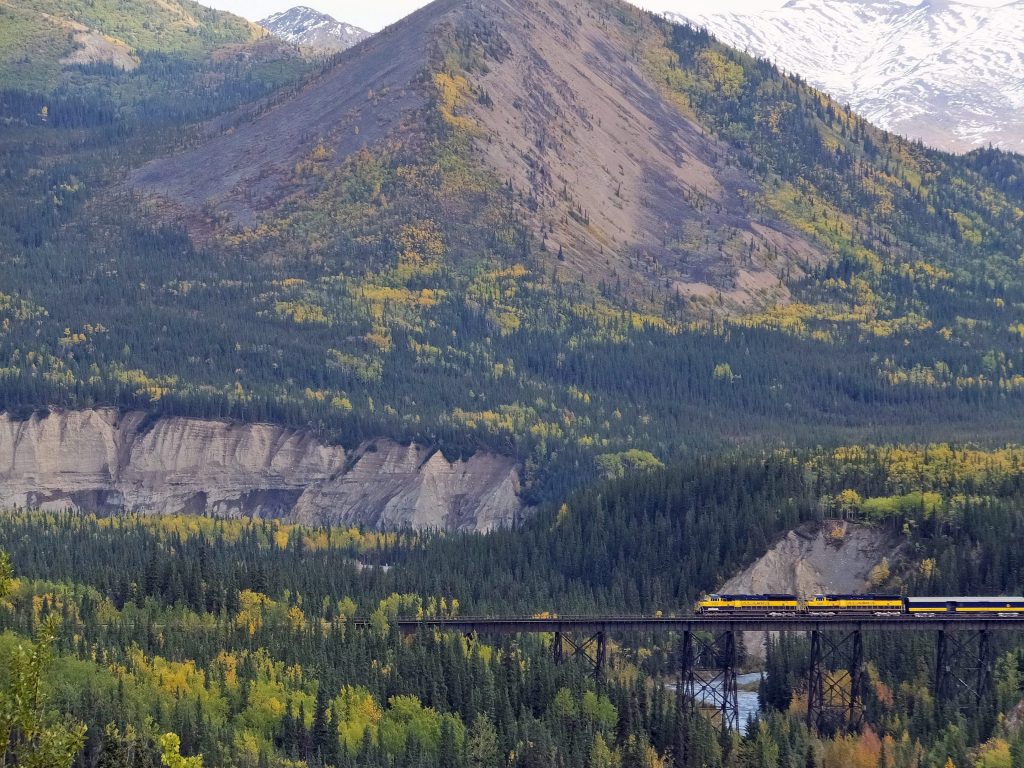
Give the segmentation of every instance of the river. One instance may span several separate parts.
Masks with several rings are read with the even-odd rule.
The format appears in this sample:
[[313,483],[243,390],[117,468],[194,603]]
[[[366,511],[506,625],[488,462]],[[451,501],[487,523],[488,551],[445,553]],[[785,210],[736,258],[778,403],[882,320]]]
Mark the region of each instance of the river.
[[[748,723],[752,717],[757,715],[759,708],[758,694],[755,686],[761,678],[761,673],[737,674],[737,683],[739,687],[737,694],[737,700],[739,712],[739,721],[741,730],[746,731]],[[717,682],[713,685],[717,690],[721,691],[721,683]],[[744,690],[745,687],[754,687],[754,690]],[[673,690],[676,686],[670,686]]]

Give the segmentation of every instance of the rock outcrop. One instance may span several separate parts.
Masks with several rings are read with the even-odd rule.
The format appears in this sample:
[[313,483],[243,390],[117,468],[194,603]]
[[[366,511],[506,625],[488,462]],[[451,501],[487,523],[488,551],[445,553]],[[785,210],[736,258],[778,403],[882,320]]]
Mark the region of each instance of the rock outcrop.
[[818,594],[838,594],[863,593],[868,589],[871,570],[886,558],[893,559],[899,544],[890,533],[878,529],[836,522],[817,529],[803,529],[791,531],[754,564],[727,582],[720,590],[724,593],[777,593],[794,594],[804,598]]
[[143,413],[100,409],[39,414],[22,421],[0,415],[0,504],[104,512],[126,509],[147,514],[182,513],[285,518],[312,524],[356,524],[377,528],[485,530],[516,525],[525,511],[518,495],[518,467],[512,458],[486,453],[450,463],[442,454],[416,445],[404,446],[389,440],[370,441],[348,454],[343,448],[325,445],[306,432],[265,424],[240,424],[185,418],[163,418],[150,423]]

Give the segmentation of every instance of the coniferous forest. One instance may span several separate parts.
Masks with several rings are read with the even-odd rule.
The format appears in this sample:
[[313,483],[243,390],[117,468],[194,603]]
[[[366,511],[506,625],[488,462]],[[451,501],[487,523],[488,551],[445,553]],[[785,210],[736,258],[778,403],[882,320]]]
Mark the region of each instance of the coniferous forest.
[[[550,636],[488,637],[426,633],[404,638],[392,622],[401,617],[509,614],[687,613],[696,597],[761,553],[780,533],[804,523],[844,518],[886,528],[905,540],[900,556],[876,575],[879,588],[920,595],[1020,592],[1024,565],[1017,552],[1024,484],[1019,450],[981,451],[934,446],[741,455],[688,462],[609,482],[540,511],[521,531],[458,535],[362,532],[354,529],[308,529],[279,522],[198,518],[88,517],[70,513],[12,512],[0,520],[0,546],[14,567],[4,582],[2,646],[11,660],[1,681],[4,693],[39,691],[38,710],[2,712],[15,755],[20,740],[71,743],[75,766],[159,765],[170,732],[184,755],[202,754],[204,765],[440,765],[837,766],[1017,765],[1024,745],[1014,720],[1020,699],[1021,647],[1011,636],[996,641],[991,694],[977,707],[952,710],[930,692],[933,641],[927,636],[867,636],[866,728],[854,735],[811,733],[806,726],[805,637],[784,635],[770,641],[759,694],[762,709],[745,734],[719,732],[708,718],[677,707],[678,636],[614,636],[606,674],[596,679],[588,662],[554,663]],[[28,732],[18,717],[39,717],[42,730]]]

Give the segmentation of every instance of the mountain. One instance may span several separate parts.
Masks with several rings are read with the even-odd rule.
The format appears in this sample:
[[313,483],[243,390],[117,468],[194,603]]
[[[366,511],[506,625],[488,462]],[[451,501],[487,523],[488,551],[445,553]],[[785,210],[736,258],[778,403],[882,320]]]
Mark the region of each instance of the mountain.
[[338,21],[329,15],[305,6],[296,6],[286,11],[273,14],[260,21],[260,25],[276,36],[296,45],[320,53],[333,54],[350,48],[370,36],[369,32],[349,24]]
[[[72,68],[52,93],[29,92],[6,80],[0,89],[0,151],[12,169],[0,181],[0,405],[18,422],[45,408],[61,412],[105,406],[203,422],[267,422],[294,428],[351,456],[380,440],[412,445],[452,467],[476,454],[501,454],[515,463],[524,506],[558,497],[579,484],[735,443],[798,445],[884,439],[1011,439],[1024,412],[1024,166],[1018,156],[990,149],[955,157],[880,131],[844,105],[697,29],[677,26],[614,0],[440,0],[327,62],[257,56],[252,44],[230,43],[203,55],[142,51],[136,72],[97,66]],[[476,509],[452,512],[469,521]]]
[[770,60],[787,72],[797,73],[874,123],[892,131],[951,151],[966,151],[991,144],[1018,152],[1024,149],[1024,59],[1014,53],[1024,45],[1024,2],[1011,2],[999,7],[982,7],[946,0],[924,0],[915,4],[889,0],[791,0],[781,9],[750,13],[671,13],[668,17],[704,26],[723,42]]
[[[468,178],[455,178],[421,202],[430,206],[454,206],[451,211],[436,210],[435,226],[446,219],[459,228],[467,251],[481,235],[472,211],[487,211],[549,251],[546,258],[592,286],[617,283],[628,293],[669,293],[704,300],[718,293],[735,306],[762,306],[788,295],[780,276],[822,261],[825,254],[802,233],[780,219],[753,221],[749,200],[757,184],[748,172],[725,161],[727,148],[673,104],[631,56],[630,26],[623,19],[609,25],[598,10],[583,14],[557,1],[543,0],[518,7],[500,0],[479,5],[443,0],[425,8],[352,52],[295,98],[188,153],[159,160],[134,175],[136,187],[192,212],[216,210],[222,230],[257,232],[268,221],[313,216],[324,226],[317,194],[345,162],[390,144],[415,153],[438,147],[458,157]],[[623,5],[614,8],[647,35],[659,35],[652,21]],[[513,217],[493,206],[504,195],[514,204]],[[342,234],[335,229],[321,233],[329,239]],[[771,251],[776,258],[750,258]]]

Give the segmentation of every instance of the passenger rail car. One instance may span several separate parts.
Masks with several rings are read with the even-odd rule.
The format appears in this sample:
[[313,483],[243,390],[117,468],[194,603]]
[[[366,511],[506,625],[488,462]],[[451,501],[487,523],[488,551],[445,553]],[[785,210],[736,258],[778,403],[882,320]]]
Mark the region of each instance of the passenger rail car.
[[1020,597],[908,597],[904,599],[906,613],[911,615],[932,616],[943,614],[1015,616],[1024,614],[1024,598]]
[[794,595],[776,594],[754,595],[723,595],[713,594],[699,600],[695,608],[697,614],[753,614],[773,616],[800,615],[839,616],[854,615],[935,617],[940,615],[973,616],[1024,617],[1024,597],[1003,596],[983,597],[903,597],[896,595],[817,595],[803,602]]

